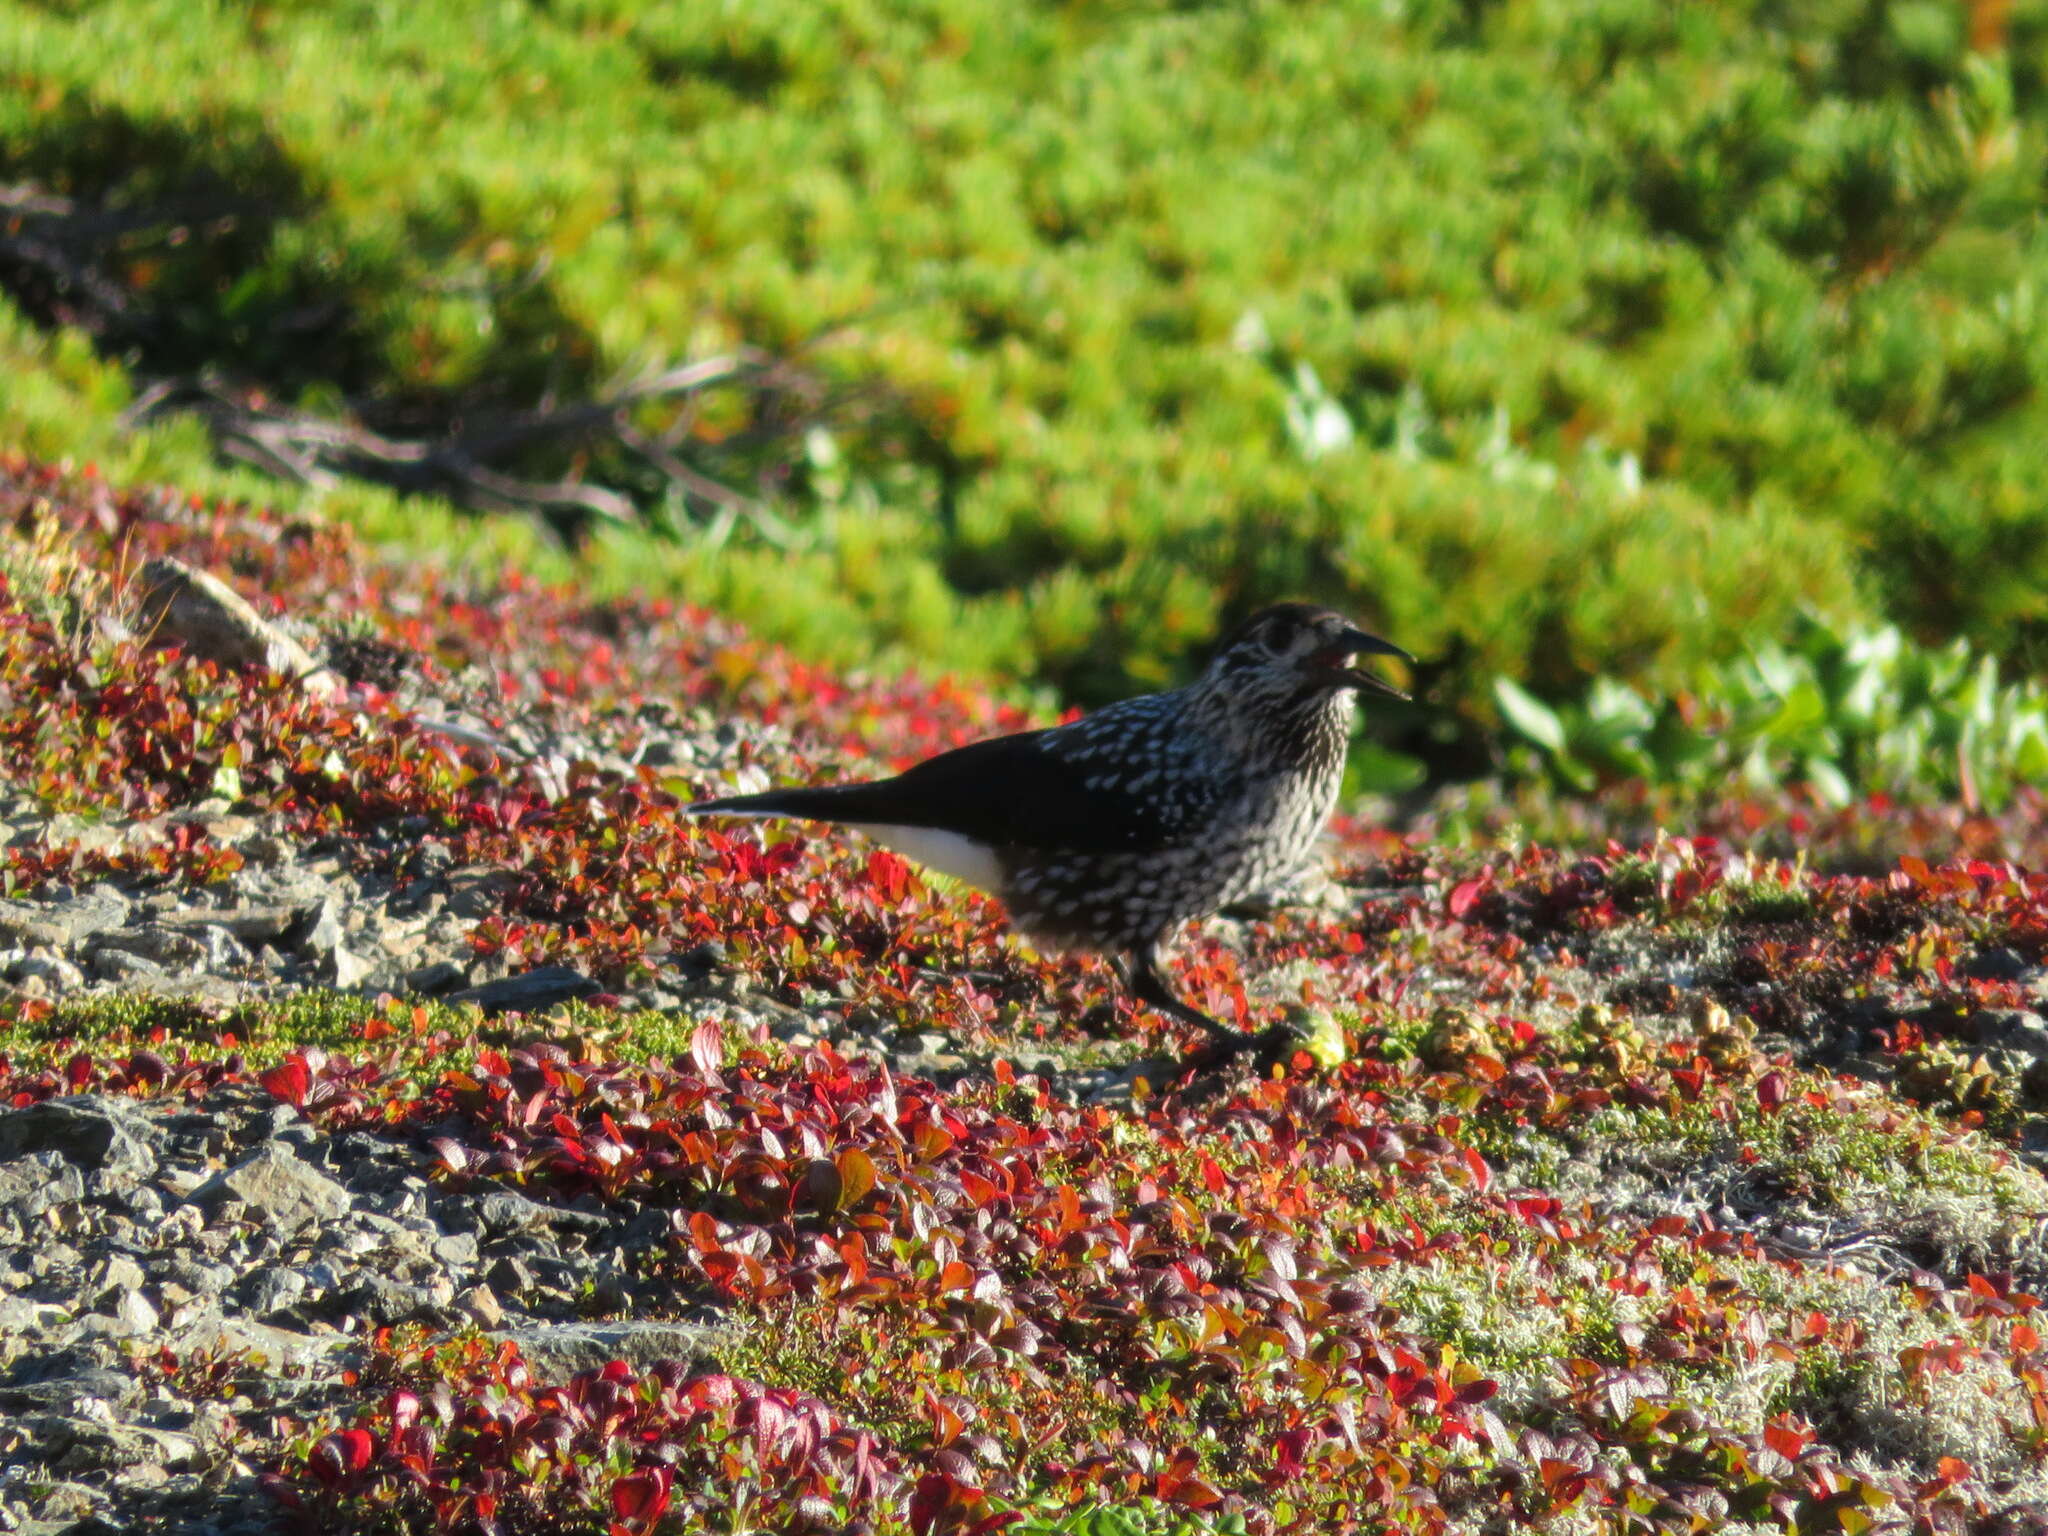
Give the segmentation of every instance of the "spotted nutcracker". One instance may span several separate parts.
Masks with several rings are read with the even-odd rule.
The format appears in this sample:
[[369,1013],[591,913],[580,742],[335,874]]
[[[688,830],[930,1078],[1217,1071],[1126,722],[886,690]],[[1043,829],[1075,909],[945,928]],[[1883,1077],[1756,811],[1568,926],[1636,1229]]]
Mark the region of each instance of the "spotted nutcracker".
[[1210,1061],[1276,1042],[1227,1027],[1173,996],[1161,972],[1162,947],[1184,923],[1281,882],[1306,864],[1337,796],[1356,696],[1361,689],[1406,697],[1378,676],[1348,664],[1359,654],[1408,656],[1326,608],[1287,602],[1257,612],[1225,638],[1200,678],[1183,688],[1123,701],[1063,726],[985,740],[938,755],[891,779],[782,790],[698,802],[693,813],[807,819],[842,825],[1001,899],[1020,930],[1040,945],[1110,955],[1135,1000],[1214,1037]]

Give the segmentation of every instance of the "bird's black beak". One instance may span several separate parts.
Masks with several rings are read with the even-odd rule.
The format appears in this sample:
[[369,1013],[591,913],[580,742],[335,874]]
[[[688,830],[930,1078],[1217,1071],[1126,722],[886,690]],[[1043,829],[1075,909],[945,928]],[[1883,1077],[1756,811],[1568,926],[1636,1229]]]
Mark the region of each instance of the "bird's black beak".
[[1398,699],[1407,700],[1407,694],[1373,673],[1344,664],[1351,658],[1362,655],[1383,655],[1395,657],[1413,665],[1413,658],[1401,648],[1381,638],[1354,628],[1347,628],[1328,645],[1318,650],[1311,658],[1311,665],[1319,676],[1331,685],[1381,693]]

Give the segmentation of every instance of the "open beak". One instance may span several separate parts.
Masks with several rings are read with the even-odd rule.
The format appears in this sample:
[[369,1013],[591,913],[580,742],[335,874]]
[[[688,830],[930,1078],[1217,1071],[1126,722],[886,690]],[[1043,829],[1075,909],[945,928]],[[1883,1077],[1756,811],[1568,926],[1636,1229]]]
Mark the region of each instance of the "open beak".
[[1413,658],[1397,645],[1353,627],[1342,632],[1333,643],[1316,652],[1311,659],[1311,666],[1334,686],[1377,692],[1405,701],[1408,695],[1373,673],[1346,664],[1351,658],[1362,655],[1383,655],[1396,657],[1413,666]]

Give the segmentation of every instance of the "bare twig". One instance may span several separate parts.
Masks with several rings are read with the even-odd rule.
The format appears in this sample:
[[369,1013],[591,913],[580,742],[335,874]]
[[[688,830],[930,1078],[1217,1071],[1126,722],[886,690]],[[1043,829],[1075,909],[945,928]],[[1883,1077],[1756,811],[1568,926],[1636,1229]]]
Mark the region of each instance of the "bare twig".
[[[553,480],[520,472],[536,463],[570,462],[570,450],[598,450],[601,462],[627,462],[637,486],[652,480],[723,536],[742,518],[771,540],[788,545],[799,536],[715,470],[717,464],[743,467],[769,486],[788,472],[787,458],[811,428],[859,402],[792,360],[746,345],[712,357],[663,365],[612,380],[589,398],[561,400],[551,384],[536,405],[512,410],[450,399],[440,429],[399,436],[377,429],[375,402],[350,400],[332,417],[277,404],[266,391],[208,374],[146,381],[122,422],[133,429],[180,410],[199,415],[223,455],[305,486],[330,487],[347,478],[375,481],[401,491],[439,494],[471,509],[545,516],[573,530],[592,517],[616,523],[637,521],[641,512],[627,489],[593,482],[578,471]],[[53,288],[68,318],[109,343],[147,340],[161,322],[103,263],[120,243],[138,232],[228,228],[245,215],[266,216],[260,207],[101,207],[27,185],[0,186],[0,275],[10,265],[39,291]],[[710,447],[693,439],[694,402],[719,389],[738,389],[748,396],[747,424]],[[673,403],[677,420],[656,436],[633,422],[635,408],[654,402]],[[805,354],[845,327],[828,327],[797,347]]]

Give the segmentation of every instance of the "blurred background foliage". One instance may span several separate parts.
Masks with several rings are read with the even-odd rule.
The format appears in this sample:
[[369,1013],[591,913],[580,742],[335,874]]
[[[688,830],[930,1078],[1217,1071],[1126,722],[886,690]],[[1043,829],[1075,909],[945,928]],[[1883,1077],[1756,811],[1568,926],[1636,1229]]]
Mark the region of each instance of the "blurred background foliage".
[[474,411],[586,396],[647,369],[752,345],[816,371],[847,404],[782,441],[740,390],[637,406],[635,422],[746,494],[719,516],[598,452],[525,466],[607,482],[639,499],[644,525],[589,529],[571,556],[522,525],[481,531],[430,500],[352,484],[308,496],[388,537],[704,602],[824,660],[962,669],[1084,706],[1178,678],[1221,623],[1281,595],[1327,599],[1415,651],[1429,708],[1382,712],[1359,774],[1377,788],[1507,769],[1579,786],[1613,776],[1799,776],[1830,797],[1874,787],[1993,798],[2042,769],[2040,676],[2048,663],[2048,233],[2042,222],[2048,0],[1372,0],[1368,3],[1007,3],[1003,0],[268,0],[0,0],[0,181],[18,211],[58,198],[99,220],[97,320],[0,205],[0,439],[34,452],[276,500],[288,491],[219,466],[195,421],[122,422],[148,382],[203,376],[386,429],[444,430]]

